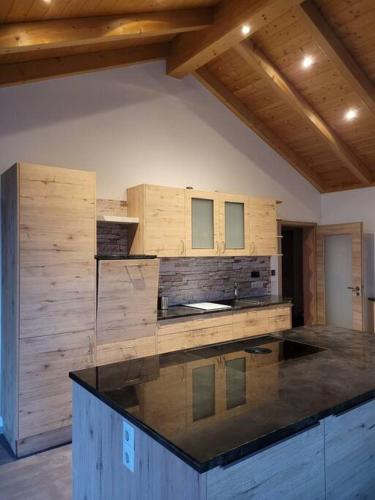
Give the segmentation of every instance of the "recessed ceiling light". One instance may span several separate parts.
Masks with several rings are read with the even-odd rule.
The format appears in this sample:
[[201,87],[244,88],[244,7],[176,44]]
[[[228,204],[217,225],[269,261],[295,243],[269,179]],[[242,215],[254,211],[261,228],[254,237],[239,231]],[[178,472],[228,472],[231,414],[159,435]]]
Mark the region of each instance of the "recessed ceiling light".
[[347,121],[351,121],[358,117],[358,110],[353,108],[350,108],[345,114],[345,118]]
[[302,63],[303,68],[307,69],[313,65],[314,61],[313,57],[308,55],[306,55],[303,60]]
[[43,2],[47,4],[51,4],[52,0],[43,0]]
[[249,25],[247,24],[246,24],[242,26],[241,31],[244,36],[246,36],[250,33],[251,29]]

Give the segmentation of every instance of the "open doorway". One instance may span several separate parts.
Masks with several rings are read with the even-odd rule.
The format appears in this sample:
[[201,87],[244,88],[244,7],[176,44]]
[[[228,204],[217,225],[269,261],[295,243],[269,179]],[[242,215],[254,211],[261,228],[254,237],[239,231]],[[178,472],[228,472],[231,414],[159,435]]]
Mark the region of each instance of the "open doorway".
[[311,325],[316,323],[316,224],[312,223],[304,223],[285,221],[280,221],[279,226],[279,234],[281,237],[281,273],[279,273],[279,290],[284,297],[291,298],[294,305],[292,312],[292,327],[307,325]]

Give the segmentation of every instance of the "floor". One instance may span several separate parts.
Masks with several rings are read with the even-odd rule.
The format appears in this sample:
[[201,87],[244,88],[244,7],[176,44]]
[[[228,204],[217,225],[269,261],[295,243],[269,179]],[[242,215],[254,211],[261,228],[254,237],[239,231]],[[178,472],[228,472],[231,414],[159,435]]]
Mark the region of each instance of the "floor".
[[15,460],[9,452],[1,436],[0,437],[0,500],[71,500],[71,445],[64,446],[22,459]]

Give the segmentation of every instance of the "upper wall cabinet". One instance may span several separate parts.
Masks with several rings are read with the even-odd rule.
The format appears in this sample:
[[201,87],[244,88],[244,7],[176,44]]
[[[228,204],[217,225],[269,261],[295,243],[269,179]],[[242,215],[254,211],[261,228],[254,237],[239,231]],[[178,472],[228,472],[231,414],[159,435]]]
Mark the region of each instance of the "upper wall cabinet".
[[249,255],[250,245],[250,236],[249,213],[248,197],[238,195],[224,194],[220,194],[219,214],[220,228],[220,254],[229,256],[240,255]]
[[139,217],[140,221],[139,225],[135,233],[130,252],[132,254],[144,254],[157,255],[161,257],[176,257],[186,255],[185,235],[185,190],[176,188],[148,185],[141,185],[127,189],[128,211],[128,216],[133,217]]
[[219,255],[220,250],[219,215],[219,193],[205,192],[187,189],[185,192],[185,212],[186,244],[186,256],[208,256]]
[[277,255],[278,253],[277,230],[276,207],[276,200],[265,199],[249,198],[249,217],[250,239],[250,255],[266,256]]
[[196,256],[264,256],[277,254],[276,202],[272,200],[250,198],[245,196],[194,190],[145,185],[128,189],[128,215],[140,217],[140,224],[136,231],[131,247],[131,254],[155,254],[161,257]]

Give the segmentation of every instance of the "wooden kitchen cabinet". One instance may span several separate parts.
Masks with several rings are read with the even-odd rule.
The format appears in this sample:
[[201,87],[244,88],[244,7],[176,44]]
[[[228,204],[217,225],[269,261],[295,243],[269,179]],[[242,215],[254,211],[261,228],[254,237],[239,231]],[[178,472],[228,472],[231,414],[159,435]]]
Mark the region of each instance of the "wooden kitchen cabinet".
[[192,318],[187,318],[180,320],[167,320],[159,321],[157,327],[157,350],[158,354],[223,342],[290,329],[291,325],[291,304],[274,307],[266,307],[257,309],[209,314]]
[[185,214],[186,220],[185,224],[186,230],[186,256],[218,256],[221,250],[220,231],[220,212],[219,207],[220,199],[220,195],[216,193],[185,189]]
[[269,256],[278,254],[277,231],[276,204],[275,200],[260,199],[254,198],[249,198],[249,209],[250,255],[259,256]]
[[219,199],[219,243],[220,255],[229,256],[244,256],[249,255],[250,245],[249,200],[248,196],[225,194],[221,193]]
[[276,200],[252,198],[246,196],[214,192],[146,185],[128,188],[128,216],[139,217],[140,222],[131,243],[130,254],[154,254],[161,257],[193,256],[197,257],[222,256],[262,256],[277,255],[277,238]]
[[112,363],[135,357],[151,355],[156,353],[155,344],[159,274],[159,259],[125,259],[121,260],[99,260],[98,265],[97,330],[97,365]]
[[96,196],[96,180],[95,173],[21,163],[15,165],[2,175],[2,211],[3,249],[2,261],[3,283],[2,326],[2,415],[4,419],[4,434],[16,455],[20,456],[70,441],[71,409],[71,387],[67,372],[93,365],[95,361],[95,306]]
[[375,478],[374,474],[375,462],[375,401],[373,400],[340,415],[325,418],[325,451],[326,473],[326,500],[350,500],[354,498],[364,499],[373,497],[375,489]]
[[186,255],[185,206],[185,190],[177,188],[149,185],[144,184],[127,189],[128,216],[133,217],[138,217],[140,221],[135,233],[130,249],[130,254],[135,255],[156,255],[162,257],[177,257]]

